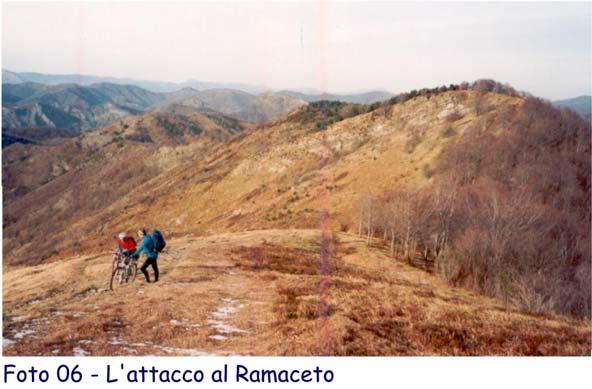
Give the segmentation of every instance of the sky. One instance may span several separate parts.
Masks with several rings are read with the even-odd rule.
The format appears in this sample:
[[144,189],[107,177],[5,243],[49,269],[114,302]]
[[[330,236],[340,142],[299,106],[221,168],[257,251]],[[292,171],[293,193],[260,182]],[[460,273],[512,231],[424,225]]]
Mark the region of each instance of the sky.
[[247,83],[277,89],[314,89],[333,92],[347,92],[382,89],[395,93],[482,78],[491,78],[548,99],[558,99],[591,94],[591,3],[337,3],[333,2],[273,3],[193,3],[189,4],[153,3],[2,3],[2,67],[10,70],[65,74],[82,74],[165,81],[191,80]]

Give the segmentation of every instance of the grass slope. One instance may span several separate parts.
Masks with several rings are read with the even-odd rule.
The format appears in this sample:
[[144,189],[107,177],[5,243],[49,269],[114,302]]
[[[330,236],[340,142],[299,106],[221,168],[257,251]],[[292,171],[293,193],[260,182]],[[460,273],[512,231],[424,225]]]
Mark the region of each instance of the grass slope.
[[203,237],[182,237],[169,242],[169,252],[160,258],[161,281],[147,285],[140,277],[117,293],[108,291],[110,255],[105,252],[32,267],[12,268],[4,271],[4,301],[3,354],[8,355],[343,355],[590,355],[591,323],[553,316],[535,316],[515,311],[494,300],[445,284],[431,275],[388,257],[380,247],[367,247],[361,239],[345,233],[323,235],[320,230],[289,230],[252,231]]

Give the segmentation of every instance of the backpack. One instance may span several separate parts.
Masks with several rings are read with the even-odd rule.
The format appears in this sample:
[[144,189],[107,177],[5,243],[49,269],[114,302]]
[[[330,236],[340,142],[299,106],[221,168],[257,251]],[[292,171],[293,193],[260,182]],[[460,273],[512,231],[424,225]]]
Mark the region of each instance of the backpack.
[[[147,239],[144,247],[149,251],[147,252],[157,253],[156,248],[155,250],[156,245],[154,239],[151,235],[147,235],[146,237],[150,239]],[[144,243],[144,242],[145,241],[141,242]]]
[[157,253],[160,253],[166,247],[166,243],[164,238],[160,231],[156,230],[152,230],[151,237],[154,244],[153,247],[153,251]]

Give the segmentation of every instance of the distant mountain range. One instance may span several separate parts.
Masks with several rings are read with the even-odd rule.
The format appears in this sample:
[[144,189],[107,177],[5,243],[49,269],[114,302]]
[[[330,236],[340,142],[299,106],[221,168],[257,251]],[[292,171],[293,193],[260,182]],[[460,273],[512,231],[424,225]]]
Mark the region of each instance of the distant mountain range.
[[290,90],[273,92],[262,87],[240,84],[208,83],[193,81],[182,83],[170,83],[78,75],[57,75],[34,73],[18,73],[2,70],[2,128],[15,130],[21,128],[48,127],[82,131],[92,130],[126,117],[154,111],[167,111],[172,104],[177,108],[184,106],[199,110],[213,110],[238,120],[250,122],[260,122],[280,117],[312,101],[324,100],[341,101],[368,104],[390,98],[392,94],[382,91],[346,95],[328,94],[307,94]]
[[216,111],[242,121],[256,122],[272,119],[283,115],[307,103],[303,100],[285,95],[268,92],[256,95],[233,89],[212,89],[201,91],[190,88],[185,88],[176,92],[162,93],[151,92],[136,86],[105,83],[101,83],[84,86],[76,84],[66,84],[50,85],[26,82],[17,84],[3,84],[2,96],[3,106],[3,114],[2,125],[4,129],[16,129],[24,127],[49,127],[64,128],[79,131],[88,131],[126,117],[153,111],[167,111],[170,105],[184,106],[196,109]]
[[284,90],[279,92],[279,93],[309,102],[324,100],[333,101],[340,101],[361,104],[370,104],[386,100],[394,96],[392,93],[384,91],[372,91],[355,94],[322,94],[318,93],[314,94],[308,94],[286,90]]
[[24,127],[51,127],[72,129],[78,131],[87,131],[107,124],[124,117],[141,114],[154,104],[164,99],[163,95],[130,85],[125,86],[105,83],[83,86],[76,84],[68,84],[50,85],[34,83],[23,83],[19,84],[3,84],[2,93],[2,127],[8,129]]
[[185,88],[192,88],[200,90],[225,88],[226,89],[235,89],[255,94],[264,92],[270,89],[262,86],[234,83],[228,83],[206,82],[191,80],[180,83],[156,81],[138,80],[134,79],[71,74],[62,75],[58,74],[50,74],[27,72],[13,72],[2,68],[2,83],[16,84],[30,82],[52,85],[72,83],[82,85],[89,85],[99,83],[108,83],[124,85],[134,85],[153,92],[173,92]]
[[553,103],[555,106],[563,108],[568,108],[578,113],[582,116],[589,119],[592,115],[592,96],[580,96],[578,97],[555,101]]
[[308,102],[322,100],[340,101],[366,104],[384,100],[394,95],[385,91],[371,91],[359,93],[343,94],[322,94],[314,89],[290,90],[273,90],[264,86],[238,83],[206,82],[191,80],[178,83],[170,82],[139,80],[134,79],[71,74],[71,75],[48,74],[27,72],[14,72],[2,68],[2,83],[16,84],[30,82],[50,85],[69,84],[89,85],[99,83],[107,83],[125,85],[134,85],[150,91],[160,93],[173,92],[188,88],[201,91],[212,89],[232,89],[256,95],[267,92],[275,92],[288,95]]
[[[173,109],[196,112],[215,111],[237,120],[254,123],[278,118],[308,103],[321,100],[340,101],[361,104],[370,104],[390,99],[394,95],[385,91],[372,91],[350,94],[322,94],[315,90],[299,91],[287,90],[271,91],[261,86],[231,83],[220,83],[191,81],[176,83],[81,75],[62,75],[14,72],[3,69],[2,74],[2,126],[4,130],[12,130],[3,137],[4,144],[25,141],[30,138],[19,136],[19,129],[42,128],[55,128],[78,132],[92,130],[129,116],[139,115],[148,112],[169,112]],[[591,117],[591,96],[582,96],[553,102],[555,106],[569,108],[587,118]]]
[[282,116],[295,109],[307,104],[305,100],[290,96],[286,94],[269,92],[262,93],[258,95],[254,95],[237,90],[227,89],[213,89],[200,91],[190,88],[186,88],[179,91],[166,94],[164,100],[156,104],[154,108],[157,110],[166,110],[171,104],[197,108],[205,108],[217,111],[240,120],[251,122],[258,122]]

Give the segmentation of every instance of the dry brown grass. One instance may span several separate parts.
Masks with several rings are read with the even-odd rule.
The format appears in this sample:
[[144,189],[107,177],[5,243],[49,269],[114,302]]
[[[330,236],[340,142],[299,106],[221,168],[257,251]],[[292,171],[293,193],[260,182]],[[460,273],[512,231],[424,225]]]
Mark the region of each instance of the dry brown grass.
[[[496,302],[460,289],[448,288],[430,277],[406,266],[390,263],[376,271],[358,265],[373,259],[360,257],[361,241],[352,244],[351,240],[344,244],[332,244],[326,292],[320,285],[318,256],[308,251],[266,245],[242,250],[242,261],[259,264],[250,268],[254,272],[275,272],[280,279],[285,279],[278,288],[275,304],[277,331],[283,336],[292,336],[296,339],[283,345],[282,354],[385,355],[586,355],[590,353],[590,325],[574,326],[575,322],[564,318],[537,320],[529,315],[516,312]],[[320,347],[328,341],[330,345],[329,349]],[[283,257],[288,263],[279,260]]]
[[[4,337],[18,341],[4,348],[4,355],[72,355],[78,347],[93,355],[198,355],[202,353],[264,355],[590,355],[591,322],[573,320],[557,316],[531,315],[519,312],[496,301],[458,288],[453,288],[424,272],[391,259],[378,248],[368,248],[363,241],[346,234],[334,234],[322,239],[319,230],[268,230],[171,240],[169,253],[160,259],[161,282],[149,285],[140,279],[116,293],[107,291],[109,254],[101,254],[31,267],[11,268],[4,272]],[[217,319],[213,313],[225,306],[232,311],[221,321],[241,332],[222,333],[209,321]],[[25,330],[34,331],[18,340],[14,335]]]
[[[352,200],[367,189],[377,192],[403,184],[422,185],[428,180],[421,167],[431,163],[446,142],[452,141],[478,120],[469,109],[460,120],[450,123],[437,118],[450,104],[459,105],[458,91],[443,93],[428,99],[420,97],[393,106],[391,116],[363,114],[336,123],[323,132],[308,133],[297,121],[287,119],[245,133],[229,141],[221,142],[200,138],[187,145],[162,140],[161,145],[137,144],[121,147],[111,142],[122,129],[116,126],[105,128],[81,137],[83,151],[70,170],[40,187],[37,178],[47,180],[50,176],[40,173],[39,166],[61,165],[64,155],[72,155],[69,149],[30,149],[37,161],[17,162],[23,154],[15,151],[9,160],[15,162],[4,166],[6,191],[28,187],[26,195],[11,195],[4,208],[4,253],[6,261],[13,264],[38,263],[104,249],[111,235],[143,225],[158,225],[165,233],[180,236],[190,233],[208,234],[249,229],[290,228],[317,228],[319,215],[319,199],[324,190],[329,192],[327,208],[331,210],[330,229],[352,231],[358,213]],[[156,140],[167,135],[158,133],[159,123],[142,116],[129,125],[144,129]],[[495,109],[489,116],[521,101],[501,94],[494,102]],[[34,240],[40,230],[46,238],[40,249],[26,243]],[[456,133],[448,138],[440,137],[445,126],[452,126]],[[321,175],[320,155],[330,153]],[[462,104],[468,108],[475,95],[471,92],[463,92],[469,97]],[[409,137],[405,129],[421,129],[417,136]],[[328,179],[324,185],[320,182],[323,175]],[[413,151],[405,153],[406,145]],[[278,194],[278,187],[286,190]]]
[[[182,146],[138,149],[133,155],[113,144],[104,148],[76,172],[71,170],[47,184],[5,204],[4,263],[46,263],[33,267],[4,266],[4,333],[8,338],[28,327],[36,332],[5,348],[6,355],[69,354],[78,346],[95,355],[132,354],[181,354],[188,351],[163,349],[173,347],[222,354],[290,355],[507,354],[590,354],[590,323],[553,316],[528,316],[490,299],[448,286],[421,271],[390,259],[384,252],[344,233],[322,245],[319,231],[288,229],[318,227],[321,209],[329,209],[329,228],[345,231],[356,227],[357,210],[352,200],[368,189],[378,192],[401,185],[425,185],[427,178],[422,167],[431,163],[445,145],[480,123],[471,110],[452,123],[437,119],[450,103],[471,106],[476,96],[471,92],[447,92],[429,99],[420,97],[392,107],[392,116],[364,114],[337,123],[321,133],[308,133],[290,119],[246,133],[221,146],[214,141]],[[161,259],[162,281],[151,286],[138,281],[116,294],[105,291],[108,277],[110,236],[142,225],[157,226],[171,239],[171,255]],[[225,339],[210,338],[220,334],[207,322],[227,298],[236,309],[227,322],[246,332],[229,333]],[[138,179],[114,190],[108,187],[110,168],[96,172],[97,166],[109,166],[104,159],[123,167],[132,160],[148,168],[144,171],[120,170],[122,179]],[[520,98],[497,95],[488,117],[509,106],[521,104]],[[425,130],[411,153],[405,153],[409,127]],[[320,170],[320,155],[331,150],[340,153]],[[449,125],[455,132],[443,140],[442,132]],[[327,202],[320,205],[321,193],[329,191]],[[154,168],[161,173],[148,181],[142,175],[151,176]],[[64,188],[76,189],[69,200]],[[269,230],[219,234],[254,229]]]

